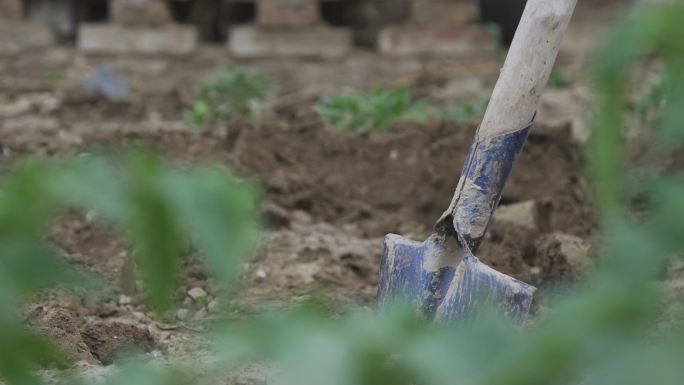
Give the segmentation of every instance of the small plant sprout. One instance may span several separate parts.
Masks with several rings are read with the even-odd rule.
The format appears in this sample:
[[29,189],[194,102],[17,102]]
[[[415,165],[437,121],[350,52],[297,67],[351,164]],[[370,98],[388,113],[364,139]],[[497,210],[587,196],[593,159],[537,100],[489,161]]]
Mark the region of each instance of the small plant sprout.
[[258,70],[238,67],[226,67],[213,79],[199,87],[196,98],[191,107],[186,113],[186,119],[195,126],[203,126],[210,123],[237,117],[254,117],[258,115],[263,101],[267,97],[269,89],[269,82],[265,75]]
[[412,101],[409,92],[405,89],[388,91],[380,89],[376,89],[368,93],[358,93],[351,95],[324,97],[318,103],[315,108],[319,115],[326,121],[335,126],[352,132],[371,131],[379,130],[384,131],[388,130],[392,123],[399,121],[425,121],[429,115],[426,100]]
[[477,99],[462,101],[461,103],[454,106],[445,107],[439,111],[439,115],[443,120],[467,123],[470,122],[479,122],[484,115],[488,102],[487,100]]

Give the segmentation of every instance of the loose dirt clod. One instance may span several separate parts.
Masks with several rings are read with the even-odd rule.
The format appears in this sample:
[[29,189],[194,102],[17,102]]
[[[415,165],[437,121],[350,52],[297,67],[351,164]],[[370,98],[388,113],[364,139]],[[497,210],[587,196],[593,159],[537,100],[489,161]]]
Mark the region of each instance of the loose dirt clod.
[[108,319],[86,324],[81,333],[83,340],[89,348],[93,355],[102,363],[107,365],[112,363],[123,354],[133,352],[147,352],[153,350],[154,346],[154,341],[147,328],[136,325],[124,320]]
[[576,279],[590,267],[593,263],[589,253],[590,249],[590,245],[582,239],[578,237],[561,233],[556,232],[542,236],[536,243],[535,246],[537,254],[537,262],[541,270],[544,280],[559,283],[571,281]]
[[[263,243],[263,247],[252,262],[254,272],[248,275],[241,297],[251,304],[266,300],[288,300],[293,296],[312,293],[317,293],[341,302],[357,301],[366,302],[372,301],[376,293],[378,265],[382,244],[380,238],[366,239],[360,238],[351,231],[339,229],[328,223],[305,224],[295,223],[292,229],[284,229],[268,234]],[[264,280],[261,276],[269,277]]]
[[82,361],[92,364],[98,363],[98,359],[92,353],[89,346],[83,340],[80,332],[83,320],[78,314],[71,310],[58,307],[46,306],[35,306],[27,311],[27,318],[30,325],[34,327],[42,334],[50,337],[55,344],[57,349],[63,354],[67,361],[72,363]]

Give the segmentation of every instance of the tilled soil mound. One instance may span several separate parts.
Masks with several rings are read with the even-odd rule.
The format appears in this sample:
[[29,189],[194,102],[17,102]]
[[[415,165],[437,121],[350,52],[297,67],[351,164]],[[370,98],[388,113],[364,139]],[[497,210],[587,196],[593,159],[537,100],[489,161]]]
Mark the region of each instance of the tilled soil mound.
[[[18,153],[47,149],[47,153],[94,151],[135,143],[153,147],[176,161],[189,162],[198,161],[228,163],[247,176],[259,180],[265,191],[264,213],[270,229],[251,266],[253,274],[245,280],[245,298],[254,300],[287,298],[299,293],[315,291],[347,299],[360,297],[371,302],[376,287],[382,236],[391,232],[421,239],[449,203],[476,126],[448,122],[404,123],[396,125],[388,132],[354,134],[328,127],[315,120],[300,124],[291,117],[287,119],[273,119],[259,124],[233,123],[226,133],[206,132],[199,134],[177,129],[142,129],[123,125],[99,129],[73,130],[66,135],[31,135],[12,145]],[[546,234],[570,235],[585,240],[591,236],[593,225],[579,149],[572,143],[568,129],[537,126],[533,130],[502,197],[501,208],[533,200],[543,211],[544,220],[528,226],[495,219],[478,254],[480,258],[502,272],[536,284],[564,278],[543,267],[546,256],[535,245]],[[118,277],[126,254],[125,243],[118,241],[113,233],[82,220],[72,219],[56,230],[52,238],[67,250],[71,258],[113,278]],[[320,237],[321,242],[311,242],[311,237]],[[345,249],[354,248],[352,258]]]
[[[474,132],[475,126],[450,123],[414,124],[398,125],[392,132],[354,135],[339,130],[322,128],[318,126],[306,128],[269,126],[253,127],[240,133],[234,151],[239,166],[256,174],[265,182],[269,199],[282,207],[306,211],[316,219],[337,224],[352,223],[360,229],[363,236],[381,236],[389,232],[409,232],[429,227],[448,205]],[[561,129],[548,133],[546,127],[536,127],[521,156],[501,200],[504,205],[533,199],[552,202],[549,230],[557,230],[580,236],[587,236],[591,229],[578,150],[571,142],[567,131]]]
[[[328,294],[338,285],[348,295],[363,294],[369,301],[375,292],[381,247],[381,237],[391,232],[422,239],[449,203],[475,129],[474,125],[434,122],[425,124],[401,124],[388,133],[351,134],[339,130],[314,126],[305,127],[265,125],[242,130],[235,141],[234,156],[240,168],[256,175],[265,186],[267,201],[264,211],[272,226],[281,229],[259,261],[261,279],[255,277],[247,286],[247,292],[276,296],[295,287],[316,287]],[[568,130],[535,127],[510,179],[501,201],[503,207],[532,201],[544,219],[527,226],[519,220],[509,221],[494,220],[478,256],[496,269],[534,284],[555,283],[557,277],[564,281],[570,274],[558,274],[573,267],[546,268],[544,250],[537,244],[547,234],[580,243],[591,235],[593,225],[578,148],[571,142]],[[360,256],[352,267],[340,256],[340,245],[316,246],[318,253],[310,251],[302,221],[306,223],[324,222],[336,228],[337,239],[345,238]],[[335,274],[340,283],[330,283],[329,272],[355,270],[358,274]],[[277,249],[276,254],[290,256],[288,266],[282,266],[283,257],[269,258],[268,254]],[[299,264],[305,267],[305,276],[287,274]],[[365,254],[358,251],[359,245],[369,245]],[[289,234],[287,241],[278,242],[288,233],[284,229],[300,235]],[[320,257],[312,264],[311,253]]]

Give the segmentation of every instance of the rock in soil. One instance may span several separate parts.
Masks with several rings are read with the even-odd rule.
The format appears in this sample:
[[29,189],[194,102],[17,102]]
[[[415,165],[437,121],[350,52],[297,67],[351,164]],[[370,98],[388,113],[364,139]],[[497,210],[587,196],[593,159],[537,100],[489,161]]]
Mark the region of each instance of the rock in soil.
[[575,280],[579,277],[591,267],[593,262],[590,256],[590,245],[581,238],[563,233],[556,232],[542,236],[535,244],[537,256],[537,262],[546,281],[561,282],[566,282]]
[[199,301],[206,299],[208,295],[206,291],[200,287],[195,287],[191,289],[190,289],[187,294],[192,300],[196,302]]
[[532,230],[547,229],[549,224],[550,216],[550,203],[541,203],[535,200],[529,200],[522,202],[499,206],[494,213],[493,217],[493,221],[526,228]]

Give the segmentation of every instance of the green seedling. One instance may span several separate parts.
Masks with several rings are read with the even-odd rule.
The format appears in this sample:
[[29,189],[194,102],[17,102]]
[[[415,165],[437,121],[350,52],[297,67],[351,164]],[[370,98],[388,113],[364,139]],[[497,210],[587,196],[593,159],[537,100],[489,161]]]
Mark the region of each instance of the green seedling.
[[392,123],[399,121],[423,121],[429,117],[426,100],[412,101],[407,89],[389,91],[380,89],[376,89],[368,93],[358,93],[351,95],[324,97],[320,100],[315,109],[324,120],[336,127],[353,132],[370,131],[385,131],[389,129]]
[[440,116],[443,120],[468,123],[469,122],[479,122],[484,115],[488,102],[485,100],[471,100],[462,102],[458,105],[444,108],[439,111]]
[[195,126],[200,127],[210,123],[226,120],[232,118],[250,118],[258,115],[263,101],[267,98],[269,90],[269,83],[266,77],[262,72],[253,69],[237,67],[226,67],[210,81],[200,86],[197,92],[197,96],[191,107],[186,113],[186,119]]

